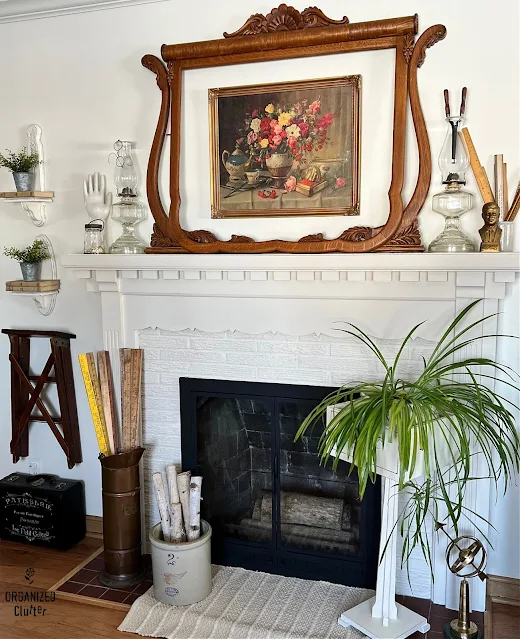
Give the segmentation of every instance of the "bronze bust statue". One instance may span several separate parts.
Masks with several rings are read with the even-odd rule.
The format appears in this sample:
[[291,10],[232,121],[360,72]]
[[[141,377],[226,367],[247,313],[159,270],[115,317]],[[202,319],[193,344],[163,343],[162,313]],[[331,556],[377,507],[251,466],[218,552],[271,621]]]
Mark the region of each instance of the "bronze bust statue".
[[500,242],[502,231],[498,224],[500,212],[498,205],[493,201],[484,204],[482,211],[482,216],[484,220],[484,225],[479,231],[481,238],[481,243],[480,252],[500,252]]

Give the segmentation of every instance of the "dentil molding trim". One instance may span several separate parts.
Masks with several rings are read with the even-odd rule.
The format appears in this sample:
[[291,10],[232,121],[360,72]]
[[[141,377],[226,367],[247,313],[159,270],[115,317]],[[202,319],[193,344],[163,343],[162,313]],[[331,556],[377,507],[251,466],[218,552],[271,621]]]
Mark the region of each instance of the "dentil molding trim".
[[99,10],[113,9],[128,6],[159,2],[163,2],[167,0],[0,0],[0,24],[5,23],[44,18],[53,17],[64,15],[82,13]]
[[86,281],[88,290],[95,292],[117,291],[121,294],[144,295],[205,295],[218,296],[327,298],[366,297],[383,299],[391,296],[434,299],[479,298],[504,299],[506,292],[506,284],[513,283],[520,268],[519,253],[478,254],[397,254],[370,253],[346,255],[146,255],[127,256],[105,255],[64,255],[61,264],[76,277]]

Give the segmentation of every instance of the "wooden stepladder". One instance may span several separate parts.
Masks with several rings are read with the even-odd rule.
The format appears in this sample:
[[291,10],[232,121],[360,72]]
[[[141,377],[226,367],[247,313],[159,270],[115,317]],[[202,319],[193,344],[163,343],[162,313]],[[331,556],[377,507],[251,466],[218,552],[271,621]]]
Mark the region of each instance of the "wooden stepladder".
[[[10,447],[14,463],[29,455],[29,422],[46,422],[66,455],[69,469],[82,461],[81,447],[73,373],[70,346],[70,340],[77,337],[71,333],[6,329],[1,332],[9,336],[11,347],[9,358],[11,365],[11,391],[12,437]],[[40,375],[30,375],[30,338],[49,338],[51,353]],[[42,398],[42,392],[45,386],[52,383],[56,384],[60,411],[59,417],[51,415]],[[40,413],[33,414],[35,407]]]

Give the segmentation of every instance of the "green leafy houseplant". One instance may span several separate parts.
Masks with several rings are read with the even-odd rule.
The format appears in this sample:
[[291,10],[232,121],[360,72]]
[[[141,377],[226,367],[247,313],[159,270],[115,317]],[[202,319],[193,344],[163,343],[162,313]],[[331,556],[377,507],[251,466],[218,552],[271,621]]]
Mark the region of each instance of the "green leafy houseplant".
[[27,263],[31,264],[38,263],[50,258],[50,255],[43,241],[38,239],[36,239],[31,245],[23,249],[17,249],[13,247],[4,247],[4,255],[13,259],[21,263]]
[[27,149],[25,146],[20,153],[14,153],[7,149],[7,156],[0,154],[0,166],[6,168],[13,173],[23,173],[28,172],[39,163],[39,158],[38,153],[27,153]]
[[[484,335],[469,338],[469,332],[487,320],[491,315],[462,326],[463,319],[479,301],[475,301],[464,309],[449,326],[427,360],[423,360],[423,370],[414,381],[402,380],[397,373],[399,360],[405,348],[422,323],[412,329],[401,344],[393,363],[387,361],[373,340],[356,326],[348,324],[352,329],[343,331],[363,342],[383,365],[386,374],[381,382],[362,382],[349,387],[342,387],[325,398],[304,420],[296,434],[296,440],[322,420],[324,425],[319,441],[319,454],[322,463],[327,463],[334,455],[333,468],[337,469],[340,451],[352,458],[351,470],[358,470],[360,497],[364,494],[368,481],[376,482],[376,461],[378,444],[397,442],[399,461],[399,488],[408,498],[397,522],[403,539],[401,565],[405,564],[418,545],[432,570],[431,551],[425,524],[429,514],[439,526],[443,523],[452,525],[457,535],[461,517],[467,517],[485,535],[476,523],[486,521],[463,505],[464,495],[469,483],[484,478],[491,478],[496,487],[503,479],[506,489],[515,471],[519,471],[520,441],[510,409],[517,407],[499,393],[488,388],[483,382],[490,379],[517,390],[517,375],[509,368],[485,357],[470,357],[459,359],[465,348],[476,342],[500,335]],[[486,471],[481,478],[473,476],[472,461],[476,455],[482,457]],[[420,454],[424,454],[424,477],[410,481]],[[335,415],[326,423],[327,408],[337,405]],[[441,459],[440,443],[449,461],[447,466]]]

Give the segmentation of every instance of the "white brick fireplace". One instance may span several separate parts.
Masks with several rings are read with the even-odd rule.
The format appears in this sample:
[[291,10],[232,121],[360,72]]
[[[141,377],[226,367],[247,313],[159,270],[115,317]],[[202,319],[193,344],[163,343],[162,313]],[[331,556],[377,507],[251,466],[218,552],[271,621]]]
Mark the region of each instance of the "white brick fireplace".
[[[412,326],[427,319],[403,358],[401,375],[412,374],[454,315],[474,299],[484,299],[472,316],[497,312],[519,270],[518,254],[437,255],[422,254],[309,255],[173,255],[109,256],[71,255],[63,257],[63,265],[86,282],[88,289],[101,295],[105,345],[115,359],[120,346],[144,348],[143,444],[147,447],[145,478],[171,461],[180,462],[179,376],[329,386],[335,386],[359,379],[380,379],[381,369],[359,343],[334,328],[343,328],[339,322],[353,322],[377,339],[389,357]],[[420,556],[413,558],[410,569],[412,594],[454,607],[457,597],[455,581],[447,573],[443,553],[443,540],[433,536],[435,549],[435,584],[432,588],[429,570]],[[481,482],[478,490],[469,490],[466,504],[485,517],[489,511],[489,490]],[[398,576],[398,593],[411,593],[406,570]],[[150,492],[145,481],[147,523],[155,518]],[[474,608],[484,609],[484,589],[473,588]],[[496,340],[488,340],[483,348],[488,356],[496,355]],[[497,329],[497,320],[489,320],[485,330],[492,333]]]

